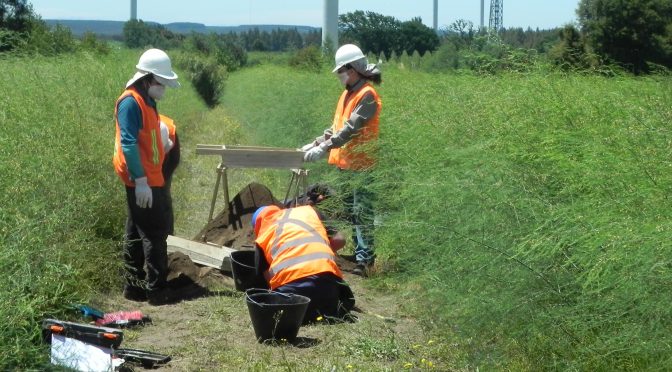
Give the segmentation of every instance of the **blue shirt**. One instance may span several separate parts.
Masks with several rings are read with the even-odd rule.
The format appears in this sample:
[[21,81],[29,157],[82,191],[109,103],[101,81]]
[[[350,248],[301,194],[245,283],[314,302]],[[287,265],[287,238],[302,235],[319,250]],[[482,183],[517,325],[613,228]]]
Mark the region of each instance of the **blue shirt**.
[[[117,117],[120,129],[121,145],[124,157],[132,180],[146,176],[145,175],[144,169],[140,160],[140,156],[137,144],[139,131],[142,129],[142,112],[139,105],[131,95],[121,100],[118,106]],[[152,107],[156,108],[156,102],[147,96],[147,101]]]

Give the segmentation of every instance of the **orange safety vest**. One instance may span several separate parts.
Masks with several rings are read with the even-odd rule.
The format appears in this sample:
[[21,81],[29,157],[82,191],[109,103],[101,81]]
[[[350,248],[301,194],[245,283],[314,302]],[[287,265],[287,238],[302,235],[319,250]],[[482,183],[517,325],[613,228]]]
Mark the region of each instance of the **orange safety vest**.
[[169,131],[169,137],[174,144],[176,139],[175,137],[176,131],[176,127],[173,119],[169,117],[162,114],[159,115],[160,121],[164,123],[167,127]]
[[341,147],[332,149],[330,151],[328,163],[335,165],[341,169],[361,170],[369,168],[375,164],[375,157],[370,153],[375,149],[367,147],[372,145],[374,141],[378,139],[379,131],[379,118],[382,106],[381,99],[371,84],[365,83],[357,92],[350,92],[351,96],[346,103],[346,96],[350,93],[346,90],[343,92],[338,102],[332,125],[332,133],[336,134],[343,129],[345,121],[349,119],[353,111],[359,104],[365,95],[372,94],[378,106],[377,110],[373,117],[367,122],[353,138]]
[[161,141],[159,116],[156,110],[145,102],[145,101],[135,88],[131,87],[122,93],[115,106],[115,121],[116,125],[115,148],[113,159],[113,163],[116,173],[126,185],[132,187],[135,185],[130,176],[121,146],[121,139],[120,128],[117,115],[118,107],[121,100],[129,96],[133,97],[141,109],[142,121],[142,127],[139,131],[137,145],[139,149],[139,153],[142,166],[147,177],[149,186],[158,187],[164,186],[164,179],[162,173],[162,167],[164,155],[163,145]]
[[269,264],[269,268],[264,274],[271,288],[275,289],[296,280],[322,273],[331,273],[342,279],[342,274],[335,261],[334,253],[330,246],[325,228],[312,206],[303,206],[283,210],[279,210],[265,217],[257,223],[262,223],[259,234],[255,242],[262,250],[266,260]]

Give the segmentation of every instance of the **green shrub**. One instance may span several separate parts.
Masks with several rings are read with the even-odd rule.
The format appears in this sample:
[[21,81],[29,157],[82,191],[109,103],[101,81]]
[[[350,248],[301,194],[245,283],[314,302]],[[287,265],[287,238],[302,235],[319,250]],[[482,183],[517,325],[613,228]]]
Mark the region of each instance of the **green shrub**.
[[207,57],[195,54],[179,53],[175,61],[177,66],[186,71],[189,79],[198,93],[208,106],[213,107],[218,104],[221,97],[228,74],[226,66],[221,64],[213,57]]
[[21,33],[19,32],[4,29],[0,29],[0,52],[4,52],[17,49],[25,43],[25,39]]
[[192,33],[185,42],[184,49],[192,53],[196,53],[202,55],[213,58],[220,64],[226,66],[227,71],[233,72],[246,65],[247,61],[247,53],[239,44],[235,35],[222,35],[213,33],[206,35],[204,34]]
[[80,43],[80,47],[85,50],[89,50],[97,53],[104,54],[108,54],[111,49],[107,42],[103,40],[99,40],[94,33],[90,32],[86,32],[82,37]]
[[320,48],[313,46],[308,46],[297,51],[289,60],[289,65],[297,69],[315,72],[321,72],[324,61]]

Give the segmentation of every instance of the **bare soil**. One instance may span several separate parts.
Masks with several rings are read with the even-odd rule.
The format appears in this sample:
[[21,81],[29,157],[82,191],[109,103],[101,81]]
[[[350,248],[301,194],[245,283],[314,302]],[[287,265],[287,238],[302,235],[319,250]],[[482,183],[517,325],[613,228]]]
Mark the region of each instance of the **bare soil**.
[[251,218],[255,211],[262,206],[273,205],[280,205],[267,187],[257,183],[251,183],[245,187],[230,201],[229,208],[223,210],[195,236],[191,240],[207,243],[207,242],[228,247],[239,250],[242,249],[250,249],[254,239],[251,224]]
[[[171,356],[172,361],[159,369],[169,371],[202,370],[279,370],[394,369],[407,368],[410,362],[401,359],[410,359],[414,366],[421,366],[413,360],[416,346],[427,342],[415,320],[406,316],[401,302],[391,294],[369,289],[363,284],[366,279],[349,274],[355,265],[341,256],[337,260],[356,297],[356,322],[333,325],[317,325],[305,326],[300,329],[298,342],[292,344],[260,345],[256,340],[243,293],[235,290],[233,279],[217,269],[202,267],[194,263],[184,254],[174,253],[169,256],[169,285],[175,293],[183,295],[176,303],[154,307],[145,302],[131,302],[118,295],[104,299],[99,305],[102,311],[139,310],[152,318],[152,324],[126,330],[122,347],[146,350]],[[252,249],[251,216],[258,207],[278,203],[270,191],[261,184],[250,184],[231,200],[228,210],[224,210],[194,237],[195,241],[210,242],[238,249]],[[193,288],[204,289],[194,293]]]

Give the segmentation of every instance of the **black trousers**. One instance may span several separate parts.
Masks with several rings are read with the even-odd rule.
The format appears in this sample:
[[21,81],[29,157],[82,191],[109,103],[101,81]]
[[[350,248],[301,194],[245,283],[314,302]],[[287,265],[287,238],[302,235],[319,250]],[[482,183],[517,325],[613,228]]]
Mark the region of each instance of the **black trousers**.
[[167,274],[167,246],[166,241],[170,227],[170,216],[169,205],[165,188],[161,187],[152,187],[152,208],[141,208],[137,206],[135,196],[135,188],[126,186],[126,198],[128,210],[128,217],[126,223],[124,245],[125,277],[127,286],[133,287],[144,288],[151,292],[158,290],[165,287]]
[[303,324],[309,324],[315,322],[320,317],[324,318],[325,323],[337,319],[342,319],[351,311],[354,306],[355,302],[354,296],[349,286],[341,279],[330,273],[313,275],[289,283],[275,289],[275,291],[282,293],[289,293],[301,295],[310,298],[310,302],[303,320]]

